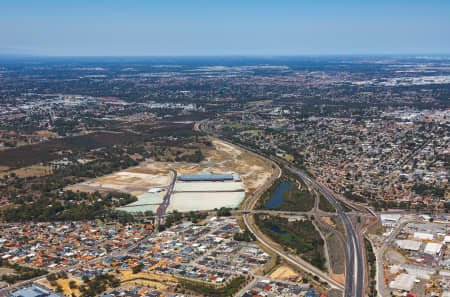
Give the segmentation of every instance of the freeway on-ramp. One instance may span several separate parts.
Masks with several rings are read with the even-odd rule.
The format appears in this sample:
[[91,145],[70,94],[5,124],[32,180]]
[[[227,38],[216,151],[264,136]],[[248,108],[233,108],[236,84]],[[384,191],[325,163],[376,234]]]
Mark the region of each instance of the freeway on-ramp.
[[[344,297],[364,297],[365,264],[362,249],[361,239],[348,216],[342,208],[340,202],[347,204],[346,202],[339,199],[335,193],[323,185],[313,179],[300,169],[293,167],[293,164],[271,155],[269,159],[279,166],[280,165],[290,172],[301,178],[306,184],[314,188],[324,195],[334,206],[344,225],[347,239],[345,248],[346,252],[346,273],[344,291]],[[264,238],[259,232],[258,228],[255,227],[250,217],[250,213],[244,213],[244,220],[247,227],[263,245],[272,250],[289,262],[296,265],[328,282],[330,285],[334,285],[339,288],[343,288],[341,284],[334,280],[324,273],[310,264],[302,260],[294,257],[280,250],[272,243]],[[244,206],[244,211],[251,211],[260,195],[266,189],[274,182],[271,179],[264,187],[260,188],[261,193],[257,192],[249,198]],[[196,127],[200,130],[220,138],[209,126],[208,121],[202,121]],[[267,159],[263,154],[250,148],[241,145],[235,144],[248,151],[256,154],[263,158]],[[357,210],[354,206],[349,205],[352,209]]]

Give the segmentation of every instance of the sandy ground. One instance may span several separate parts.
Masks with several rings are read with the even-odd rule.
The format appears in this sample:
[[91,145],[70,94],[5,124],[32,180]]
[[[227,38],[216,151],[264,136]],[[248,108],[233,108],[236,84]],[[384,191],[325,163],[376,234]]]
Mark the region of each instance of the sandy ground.
[[36,135],[46,137],[54,137],[58,136],[58,134],[54,132],[46,130],[39,130],[35,132]]
[[299,274],[294,271],[293,269],[286,265],[281,265],[274,271],[270,274],[270,278],[284,281],[288,281],[290,276],[295,276],[299,277]]
[[[33,165],[31,166],[30,166],[11,171],[12,172],[13,172],[18,176],[23,178],[31,176],[42,176],[50,174],[52,171],[50,167],[48,166]],[[4,173],[7,174],[11,174],[9,173]]]
[[15,270],[8,268],[0,268],[0,276],[11,274],[14,274],[15,272]]
[[[152,280],[158,280],[165,281],[176,282],[176,279],[174,278],[157,274],[149,273],[142,272],[135,274],[128,270],[129,271],[121,271],[119,278],[121,282],[126,282],[126,284],[132,284],[142,286],[147,286],[159,289],[160,290],[166,290],[167,286],[159,282]],[[137,278],[149,279],[147,280],[132,280]]]
[[214,140],[213,142],[215,149],[207,152],[206,156],[210,159],[210,163],[214,163],[211,169],[215,171],[211,173],[229,173],[231,172],[240,174],[245,188],[247,192],[252,192],[264,184],[270,177],[272,173],[272,168],[270,164],[268,164],[262,159],[250,153],[244,151],[239,148],[219,140]]
[[[69,285],[70,281],[75,281],[77,287],[83,283],[77,280],[72,278],[67,278],[69,279],[58,279],[56,282],[62,287],[64,295],[68,296],[72,296],[72,294],[76,294],[74,295],[79,296],[81,295],[80,291],[76,288],[71,290]],[[57,288],[52,286],[51,286],[49,282],[46,278],[44,278],[40,280],[39,279],[38,283],[46,287],[50,288],[54,290]]]
[[327,294],[328,297],[341,297],[343,296],[343,292],[339,290],[335,289],[330,289]]
[[389,263],[394,264],[402,264],[406,263],[406,260],[403,255],[396,251],[392,249],[388,249],[385,254],[385,258]]
[[164,187],[170,184],[173,177],[173,174],[165,169],[157,168],[153,168],[155,164],[147,163],[140,164],[141,165],[91,180],[70,186],[65,189],[84,191],[90,192],[95,191],[119,191],[129,193],[135,195],[139,195],[144,193],[149,189],[155,187]]
[[[205,189],[212,191],[210,196],[199,195],[192,198],[191,202],[184,199],[172,199],[173,203],[169,209],[193,209],[200,205],[202,209],[211,209],[224,206],[235,207],[245,198],[245,194],[251,193],[263,185],[272,175],[272,166],[259,157],[220,140],[213,140],[213,146],[202,150],[206,159],[199,164],[191,163],[146,161],[137,166],[98,178],[67,187],[67,189],[92,192],[97,191],[105,192],[112,191],[119,191],[129,193],[137,196],[147,192],[151,187],[163,187],[169,185],[173,178],[172,173],[167,169],[173,169],[177,171],[178,175],[189,174],[209,173],[214,174],[237,173],[241,176],[242,182],[234,184],[232,188],[227,185],[208,185]],[[222,190],[222,186],[229,191],[238,190],[242,187],[246,193],[229,193],[229,195],[216,195],[215,191]],[[182,191],[194,191],[196,185],[180,185],[175,189]]]
[[321,220],[325,222],[326,223],[331,226],[335,226],[334,222],[328,217],[321,217]]

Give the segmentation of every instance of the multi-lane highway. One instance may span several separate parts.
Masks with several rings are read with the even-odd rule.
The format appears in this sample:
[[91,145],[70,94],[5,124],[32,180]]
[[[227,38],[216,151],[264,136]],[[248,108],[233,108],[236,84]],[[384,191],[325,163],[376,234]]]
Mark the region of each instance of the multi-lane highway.
[[[258,241],[268,249],[279,255],[281,258],[297,267],[318,277],[323,281],[327,282],[332,287],[340,289],[344,289],[342,284],[332,278],[327,274],[311,264],[296,256],[285,252],[281,247],[274,245],[272,241],[262,234],[260,230],[256,227],[250,214],[254,213],[253,209],[257,201],[263,192],[269,188],[273,183],[277,179],[281,176],[281,170],[277,164],[274,164],[274,171],[270,179],[251,196],[245,201],[243,213],[244,222],[249,230],[256,237]],[[290,212],[292,213],[299,214],[298,212]]]
[[364,258],[362,252],[362,246],[360,240],[360,238],[347,214],[343,210],[336,198],[334,193],[314,180],[302,171],[296,168],[289,166],[285,166],[285,169],[299,176],[304,182],[318,190],[321,193],[333,204],[345,227],[347,238],[346,254],[348,258],[346,260],[346,278],[344,296],[347,297],[354,296],[359,297],[363,297],[365,271]]
[[[297,168],[292,167],[292,165],[286,161],[275,157],[269,157],[274,162],[282,166],[287,170],[300,178],[309,186],[313,187],[321,193],[332,203],[336,210],[344,225],[347,239],[345,247],[346,263],[346,276],[344,290],[344,297],[364,297],[365,264],[360,237],[356,231],[349,217],[342,208],[336,194],[321,184],[317,182],[301,170]],[[312,273],[325,280],[331,285],[338,287],[342,287],[342,285],[329,277],[325,274],[310,264],[293,257],[292,255],[287,255],[262,236],[254,225],[250,217],[249,213],[244,213],[244,221],[249,229],[263,245],[274,251],[287,261],[301,267],[305,270]],[[247,202],[244,207],[244,211],[250,211],[254,206],[261,193],[255,193]],[[209,127],[207,121],[200,123],[197,127],[201,130],[214,135],[214,131]],[[247,150],[257,154],[263,157],[260,153],[251,149],[240,145],[242,147]],[[260,191],[264,191],[267,187],[262,187]],[[269,181],[270,185],[274,181]]]
[[168,187],[162,203],[158,209],[157,218],[158,216],[158,227],[162,224],[166,216],[166,212],[168,207],[170,203],[170,199],[174,188],[177,177],[177,173],[174,169],[169,169],[173,174],[173,179],[171,183]]

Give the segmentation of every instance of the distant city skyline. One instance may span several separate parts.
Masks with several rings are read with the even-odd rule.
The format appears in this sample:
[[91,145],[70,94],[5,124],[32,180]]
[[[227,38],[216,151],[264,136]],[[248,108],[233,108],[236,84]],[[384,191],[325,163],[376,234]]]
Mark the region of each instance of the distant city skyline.
[[200,0],[184,1],[180,0],[162,1],[103,1],[66,1],[46,0],[38,1],[22,0],[8,1],[0,3],[0,54],[21,54],[59,56],[181,56],[260,55],[345,55],[450,54],[450,1],[436,0],[360,1],[342,0],[305,1],[291,0],[282,1],[266,0],[231,1]]

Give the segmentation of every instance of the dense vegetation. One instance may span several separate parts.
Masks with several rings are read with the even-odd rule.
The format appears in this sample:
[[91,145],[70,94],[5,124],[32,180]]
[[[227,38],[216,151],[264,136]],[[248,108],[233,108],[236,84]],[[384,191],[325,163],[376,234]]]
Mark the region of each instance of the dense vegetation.
[[168,228],[179,223],[184,220],[193,221],[191,222],[196,223],[206,218],[208,214],[204,212],[203,213],[198,211],[191,211],[187,213],[181,213],[175,210],[167,216],[166,217],[165,222],[166,223],[159,226],[159,231],[163,231]]
[[111,208],[128,204],[137,200],[136,197],[123,193],[110,193],[106,195],[102,195],[97,192],[92,193],[65,191],[62,195],[43,197],[26,204],[16,207],[11,207],[3,210],[2,215],[3,219],[9,222],[26,221],[66,221],[89,220],[106,216]]
[[217,210],[217,216],[231,216],[231,210],[233,209],[225,207],[221,207],[221,208]]
[[87,287],[80,287],[81,297],[93,297],[98,295],[104,292],[109,288],[107,287],[117,287],[120,285],[120,281],[112,275],[106,274],[98,274],[100,275],[96,275],[93,279],[89,280],[88,278],[82,280],[86,283]]
[[45,220],[88,220],[99,217],[107,216],[111,208],[134,202],[136,198],[121,196],[115,192],[114,197],[107,196],[99,198],[92,194],[62,192],[66,186],[138,165],[140,161],[149,158],[164,161],[200,162],[205,158],[200,147],[212,146],[211,141],[201,133],[193,131],[191,124],[159,124],[156,129],[153,123],[140,122],[133,127],[139,133],[132,133],[128,131],[115,133],[97,133],[76,137],[69,137],[27,146],[23,146],[13,150],[0,151],[8,160],[12,165],[21,167],[25,164],[36,162],[45,163],[54,158],[63,159],[63,165],[57,165],[53,162],[53,170],[47,169],[43,176],[35,176],[21,177],[13,172],[0,177],[0,197],[7,198],[12,207],[2,213],[4,219],[8,221]]
[[414,187],[413,185],[412,190],[416,193],[420,195],[432,196],[439,197],[444,197],[445,191],[445,189],[443,188],[436,187],[431,185],[421,184],[414,184]]
[[326,260],[324,254],[324,242],[311,220],[299,220],[291,222],[286,218],[277,216],[255,215],[255,221],[261,231],[270,237],[271,239],[287,249],[289,248],[293,250],[305,260],[322,270],[326,270]]
[[255,240],[256,239],[254,235],[250,232],[246,226],[245,227],[243,232],[236,232],[233,237],[234,240],[239,241],[251,242]]
[[197,294],[204,296],[224,297],[233,296],[239,289],[243,287],[243,286],[247,280],[244,276],[240,276],[235,278],[224,286],[217,286],[210,284],[205,283],[196,281],[192,281],[181,279],[180,280],[182,287]]
[[[300,190],[298,187],[299,182],[291,175],[285,172],[284,171],[282,177],[275,181],[271,187],[265,191],[261,198],[258,202],[257,208],[262,209],[270,209],[286,211],[310,211],[314,206],[314,199],[313,195],[309,192],[306,186],[303,182],[300,182]],[[292,186],[288,189],[284,190],[282,194],[283,203],[276,207],[270,207],[266,206],[267,202],[271,199],[278,189],[283,183],[290,183]]]
[[366,256],[368,265],[369,275],[369,282],[368,291],[369,297],[375,297],[377,296],[376,285],[376,257],[373,251],[371,243],[365,238],[364,237],[364,242],[366,250]]
[[335,212],[336,210],[335,208],[328,199],[327,199],[321,194],[319,194],[319,204],[318,206],[320,210],[327,212]]
[[31,279],[39,276],[44,275],[48,272],[47,271],[19,265],[17,264],[11,264],[5,259],[0,258],[0,267],[7,268],[14,270],[14,274],[4,274],[1,279],[1,280],[6,282],[9,284],[13,284],[17,282]]
[[[203,135],[201,133],[193,131],[193,124],[181,124],[165,123],[155,127],[149,124],[142,123],[132,127],[119,127],[115,128],[110,132],[97,132],[86,135],[66,137],[14,148],[0,151],[0,165],[7,166],[13,168],[18,168],[39,163],[45,163],[65,157],[76,156],[91,150],[110,147],[121,146],[129,147],[130,149],[140,147],[142,152],[146,150],[141,144],[148,142],[158,141],[163,149],[164,148],[183,139],[188,140],[184,143],[193,143],[190,137]],[[196,151],[190,158],[198,159],[201,152]]]

